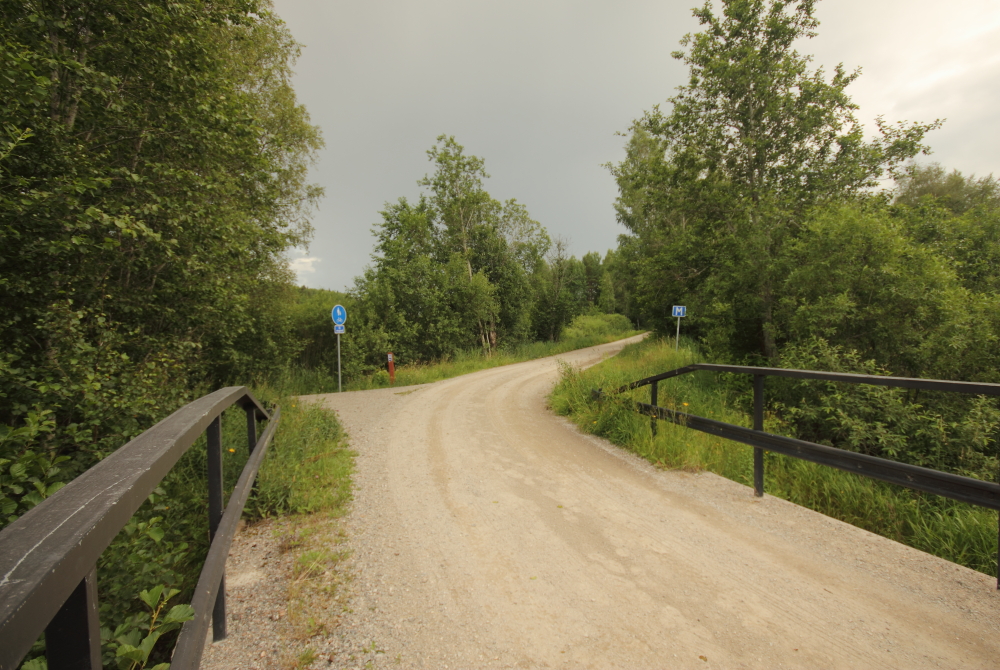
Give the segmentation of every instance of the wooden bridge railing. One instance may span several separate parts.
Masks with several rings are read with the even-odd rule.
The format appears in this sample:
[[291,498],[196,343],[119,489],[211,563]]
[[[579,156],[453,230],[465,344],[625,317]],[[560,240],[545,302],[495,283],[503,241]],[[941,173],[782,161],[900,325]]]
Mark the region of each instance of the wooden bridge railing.
[[[215,640],[226,637],[224,564],[243,509],[280,417],[280,407],[268,412],[246,387],[227,387],[186,405],[138,436],[0,531],[0,670],[14,670],[42,633],[46,632],[46,652],[49,670],[101,670],[101,654],[97,599],[96,566],[99,557],[168,472],[204,431],[206,435],[208,458],[208,509],[211,543],[191,604],[196,615],[182,627],[171,662],[172,670],[194,670],[199,665],[210,620]],[[223,486],[221,413],[236,404],[246,411],[249,458],[227,503],[223,503]],[[257,420],[269,420],[265,433],[257,439]]]

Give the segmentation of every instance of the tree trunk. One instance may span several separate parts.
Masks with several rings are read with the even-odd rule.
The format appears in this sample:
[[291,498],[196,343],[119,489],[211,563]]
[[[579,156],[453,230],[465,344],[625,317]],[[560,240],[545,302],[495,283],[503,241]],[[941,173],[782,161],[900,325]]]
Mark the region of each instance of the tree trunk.
[[778,353],[774,336],[773,313],[773,295],[770,278],[764,282],[762,289],[763,308],[762,331],[762,338],[761,343],[763,355],[773,364],[778,363]]

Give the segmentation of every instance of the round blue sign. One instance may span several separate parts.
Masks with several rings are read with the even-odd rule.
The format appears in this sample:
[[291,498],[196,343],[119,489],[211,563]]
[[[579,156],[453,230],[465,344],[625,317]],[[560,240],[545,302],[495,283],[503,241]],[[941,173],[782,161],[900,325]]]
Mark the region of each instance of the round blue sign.
[[346,321],[346,311],[343,306],[338,304],[333,307],[331,314],[333,322],[337,325],[343,325]]

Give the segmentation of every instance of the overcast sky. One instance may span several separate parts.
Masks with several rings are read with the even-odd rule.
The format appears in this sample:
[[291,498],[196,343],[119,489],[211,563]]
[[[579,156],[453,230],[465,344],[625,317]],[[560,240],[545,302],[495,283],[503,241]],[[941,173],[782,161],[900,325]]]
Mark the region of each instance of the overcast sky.
[[[533,1],[421,0],[274,0],[275,8],[304,49],[296,67],[295,89],[326,139],[311,178],[327,192],[314,218],[315,236],[309,250],[291,255],[301,284],[338,290],[347,289],[369,261],[373,242],[370,231],[386,201],[419,197],[416,181],[431,170],[425,153],[440,134],[454,135],[468,152],[486,159],[487,189],[498,200],[517,198],[553,235],[566,238],[573,255],[613,248],[623,228],[615,221],[613,202],[617,193],[614,181],[602,164],[623,159],[624,138],[615,135],[655,104],[663,103],[686,78],[686,68],[669,56],[683,35],[699,28],[690,11],[696,0]],[[965,173],[1000,174],[1000,2],[992,0],[826,0],[818,4],[819,36],[803,43],[800,52],[815,55],[815,65],[863,67],[862,77],[848,90],[861,108],[859,118],[873,131],[873,119],[925,121],[946,117],[945,126],[927,138],[935,153],[928,158]]]

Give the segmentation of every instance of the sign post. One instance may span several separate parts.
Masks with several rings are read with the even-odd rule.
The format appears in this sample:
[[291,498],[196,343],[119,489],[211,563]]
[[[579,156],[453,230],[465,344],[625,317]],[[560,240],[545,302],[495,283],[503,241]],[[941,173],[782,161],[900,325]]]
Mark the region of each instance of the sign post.
[[686,307],[684,306],[674,305],[672,311],[672,316],[677,318],[677,326],[675,344],[675,351],[679,351],[679,334],[681,318],[686,317]]
[[346,311],[342,305],[336,304],[331,312],[331,316],[334,323],[334,328],[337,339],[338,384],[338,392],[342,392],[341,361],[341,357],[340,336],[345,333]]
[[394,385],[395,372],[394,365],[394,356],[392,352],[388,352],[387,358],[388,358],[387,362],[390,381],[390,386]]

